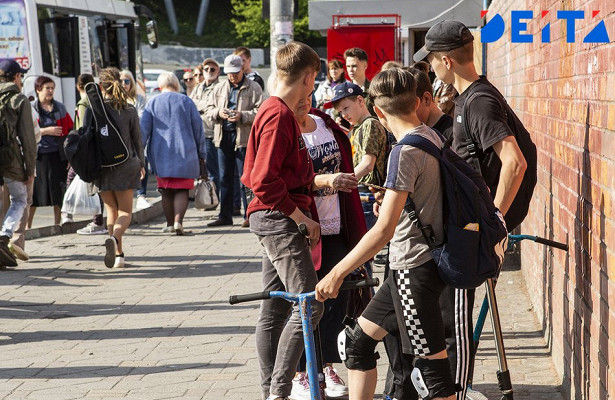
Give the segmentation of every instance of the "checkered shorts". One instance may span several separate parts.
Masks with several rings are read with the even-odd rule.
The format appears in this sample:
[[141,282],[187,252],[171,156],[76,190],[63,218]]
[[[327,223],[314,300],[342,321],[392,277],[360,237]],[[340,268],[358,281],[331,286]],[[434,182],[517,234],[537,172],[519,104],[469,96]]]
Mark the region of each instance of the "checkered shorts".
[[404,352],[416,356],[425,356],[437,353],[446,348],[444,328],[439,301],[444,285],[437,273],[435,264],[431,260],[421,266],[404,270],[392,270],[387,279],[363,312],[362,316],[380,326],[392,335],[400,337]]

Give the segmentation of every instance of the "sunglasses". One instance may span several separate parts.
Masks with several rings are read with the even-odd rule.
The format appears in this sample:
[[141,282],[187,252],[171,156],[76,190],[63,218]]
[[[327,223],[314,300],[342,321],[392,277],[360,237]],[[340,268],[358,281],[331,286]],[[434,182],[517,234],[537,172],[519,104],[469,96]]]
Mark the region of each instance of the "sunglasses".
[[215,72],[217,69],[215,67],[211,67],[209,68],[207,67],[203,69],[206,72]]
[[121,83],[125,85],[130,85],[131,83],[130,79],[121,79]]
[[192,75],[196,77],[197,76],[203,76],[203,75],[198,73],[194,73],[194,74]]
[[183,80],[187,82],[189,82],[193,81],[194,78],[184,78]]

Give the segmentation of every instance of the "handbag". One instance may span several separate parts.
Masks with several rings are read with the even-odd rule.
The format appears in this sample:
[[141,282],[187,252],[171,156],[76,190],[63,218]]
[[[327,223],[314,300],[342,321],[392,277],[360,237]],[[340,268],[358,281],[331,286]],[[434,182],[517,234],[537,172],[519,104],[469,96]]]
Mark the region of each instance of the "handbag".
[[219,204],[219,200],[217,194],[215,185],[213,181],[208,180],[198,179],[195,188],[195,208],[205,210],[211,210],[216,208]]

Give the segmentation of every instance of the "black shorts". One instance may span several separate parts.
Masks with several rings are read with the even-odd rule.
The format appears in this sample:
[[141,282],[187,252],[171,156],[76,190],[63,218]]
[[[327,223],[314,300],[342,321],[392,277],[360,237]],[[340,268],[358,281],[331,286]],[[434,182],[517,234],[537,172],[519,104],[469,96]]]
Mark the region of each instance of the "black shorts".
[[404,270],[392,270],[385,282],[375,295],[361,316],[378,325],[394,336],[400,336],[403,352],[417,356],[425,356],[437,353],[446,348],[444,328],[439,301],[441,293],[445,286],[437,272],[435,263],[431,260],[421,266]]

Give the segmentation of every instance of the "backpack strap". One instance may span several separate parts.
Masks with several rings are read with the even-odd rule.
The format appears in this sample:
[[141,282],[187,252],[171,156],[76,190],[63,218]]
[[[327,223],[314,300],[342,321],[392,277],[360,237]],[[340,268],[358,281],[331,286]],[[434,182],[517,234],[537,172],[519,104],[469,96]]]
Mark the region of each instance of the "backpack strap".
[[[484,91],[477,91],[469,94],[465,99],[463,105],[463,116],[462,131],[465,137],[465,145],[471,157],[472,164],[476,171],[481,172],[480,162],[479,147],[477,142],[472,136],[468,117],[469,113],[468,109],[471,102],[480,96],[489,97],[495,100],[499,104],[508,121],[508,114],[506,108],[502,104],[502,100],[492,93]],[[491,85],[492,88],[496,89]]]
[[[411,221],[415,223],[420,230],[427,244],[431,250],[435,249],[437,246],[435,233],[430,225],[423,225],[418,216],[415,205],[409,194],[408,195],[404,209],[408,214]],[[428,139],[418,135],[408,134],[398,142],[398,145],[409,145],[424,151],[439,160],[440,160],[442,156],[441,151],[435,144]]]

